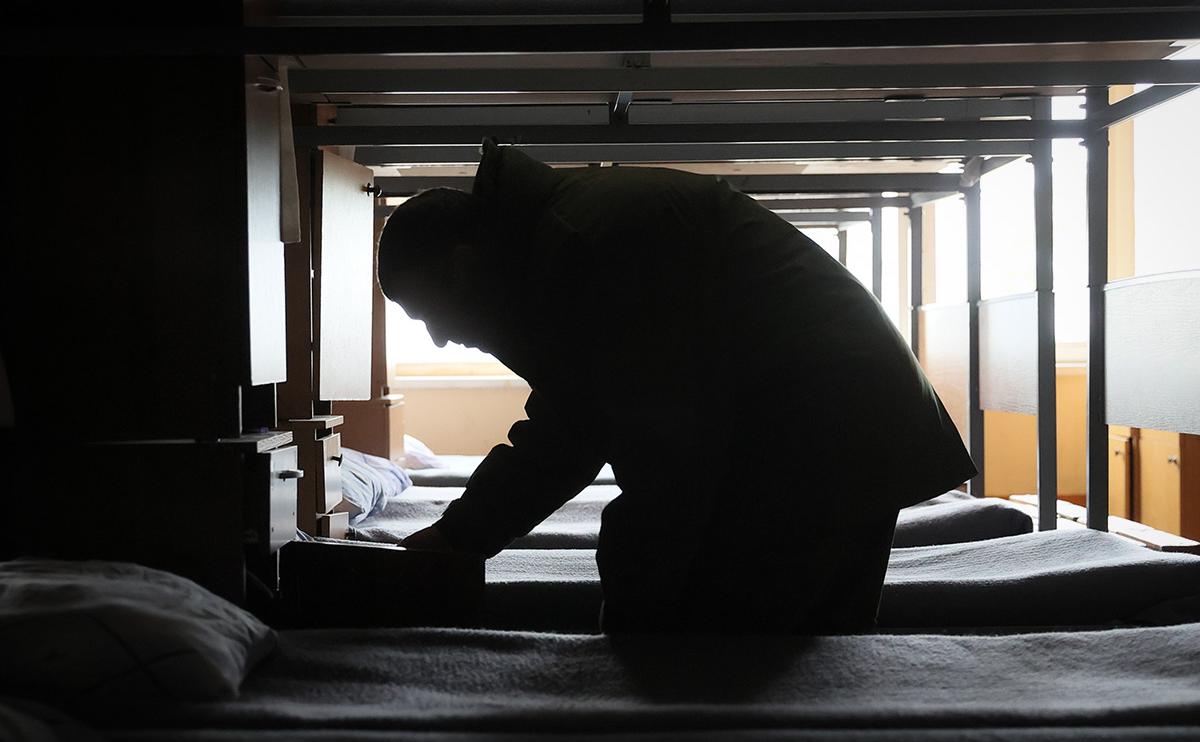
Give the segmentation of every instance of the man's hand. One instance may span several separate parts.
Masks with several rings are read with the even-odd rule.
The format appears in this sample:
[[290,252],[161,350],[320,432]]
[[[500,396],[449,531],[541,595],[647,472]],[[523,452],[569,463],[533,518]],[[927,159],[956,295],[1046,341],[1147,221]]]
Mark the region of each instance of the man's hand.
[[454,548],[438,528],[434,525],[415,532],[401,541],[400,545],[409,549],[440,552],[453,552]]

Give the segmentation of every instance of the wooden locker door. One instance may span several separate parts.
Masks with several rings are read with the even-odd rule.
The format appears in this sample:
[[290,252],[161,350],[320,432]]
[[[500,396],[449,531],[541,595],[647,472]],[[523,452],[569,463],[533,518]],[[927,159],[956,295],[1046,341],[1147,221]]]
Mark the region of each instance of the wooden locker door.
[[1132,490],[1132,471],[1131,458],[1132,448],[1130,436],[1110,432],[1109,439],[1109,511],[1110,515],[1126,518],[1133,518],[1132,501],[1130,494]]
[[1142,429],[1139,434],[1137,459],[1138,501],[1138,520],[1146,525],[1178,535],[1181,529],[1181,478],[1179,433]]
[[329,152],[321,152],[315,216],[316,222],[314,248],[316,333],[314,369],[317,379],[317,397],[321,400],[365,400],[371,398],[372,304],[374,277],[374,242],[373,237],[374,199],[366,189],[374,183],[372,170]]

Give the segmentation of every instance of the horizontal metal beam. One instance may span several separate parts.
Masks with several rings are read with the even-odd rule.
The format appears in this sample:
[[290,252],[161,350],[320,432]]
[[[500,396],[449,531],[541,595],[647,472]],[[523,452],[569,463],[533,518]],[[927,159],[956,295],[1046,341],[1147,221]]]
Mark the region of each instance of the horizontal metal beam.
[[513,125],[569,125],[606,124],[610,122],[608,105],[575,104],[571,105],[472,105],[450,106],[342,106],[337,109],[335,122],[339,125],[364,126],[429,126],[460,125],[466,121],[478,126]]
[[[984,155],[1028,155],[1032,149],[1032,140],[990,140],[984,141],[846,142],[717,143],[526,144],[518,146],[536,159],[550,163],[584,163],[595,162],[648,163],[741,161],[790,161],[844,159],[952,159]],[[427,145],[358,146],[354,157],[360,164],[379,166],[406,164],[473,163],[480,159],[480,143],[475,142],[468,144]]]
[[[854,100],[681,104],[632,103],[628,93],[618,93],[627,115],[616,119],[632,124],[665,123],[788,123],[808,121],[961,120],[977,120],[983,118],[1032,116],[1033,99],[963,98],[882,101]],[[555,105],[406,105],[339,106],[335,120],[338,125],[359,126],[454,126],[468,122],[473,125],[578,125],[610,123],[613,112],[608,105],[563,104]]]
[[954,190],[919,192],[915,192],[910,195],[911,207],[918,207],[950,197],[959,195],[960,191],[956,189]]
[[786,211],[782,212],[772,209],[779,216],[789,222],[796,224],[836,224],[852,222],[870,221],[870,212],[838,211],[822,211],[806,212]]
[[1082,138],[1089,129],[1083,120],[1016,121],[936,122],[809,122],[789,124],[659,124],[600,126],[448,126],[432,127],[320,126],[295,128],[296,146],[343,145],[347,146],[421,144],[477,144],[491,135],[503,142],[530,144],[800,142],[1021,140],[1052,138]]
[[931,191],[945,192],[958,190],[958,175],[934,173],[865,173],[861,174],[819,174],[723,176],[724,180],[737,190],[747,193],[821,193],[859,193],[880,194],[884,192],[908,193]]
[[1092,122],[1096,127],[1107,128],[1123,122],[1182,95],[1196,90],[1198,86],[1152,86],[1112,104],[1098,113]]
[[289,85],[293,94],[551,92],[655,92],[672,91],[889,90],[955,88],[1081,86],[1143,83],[1164,84],[1200,84],[1200,60],[1159,60],[1119,61],[1108,60],[1083,62],[899,64],[877,65],[819,65],[767,67],[650,67],[550,69],[546,68],[496,69],[289,69]]
[[629,124],[670,123],[784,123],[804,121],[870,121],[893,120],[976,120],[982,118],[1032,116],[1033,105],[1032,98],[949,98],[939,99],[794,101],[786,102],[698,103],[694,104],[668,103],[637,103],[630,108]]
[[[931,191],[946,192],[958,190],[959,175],[927,174],[885,173],[881,174],[790,175],[766,175],[722,176],[730,186],[745,193],[856,193],[866,193]],[[375,185],[388,195],[409,195],[429,188],[446,187],[471,190],[473,178],[469,176],[428,177],[422,176],[383,176],[375,178]]]
[[[1200,37],[1200,15],[1192,3],[1159,3],[1145,8],[1127,2],[1111,7],[1049,6],[1027,2],[1028,8],[954,8],[953,12],[912,11],[891,7],[873,11],[836,12],[822,6],[817,13],[792,13],[787,19],[753,17],[726,22],[676,22],[665,24],[607,22],[585,24],[520,22],[499,16],[486,23],[469,24],[469,19],[445,25],[366,25],[368,18],[341,24],[335,18],[313,27],[241,27],[240,11],[235,24],[217,25],[210,13],[194,25],[152,26],[142,23],[114,24],[110,8],[103,8],[104,22],[76,22],[73,27],[62,27],[53,5],[21,4],[30,8],[6,15],[7,27],[0,37],[0,55],[115,54],[193,55],[198,54],[470,54],[524,52],[637,52],[736,49],[806,49],[811,48],[1054,43],[1163,40]],[[685,17],[675,8],[675,21]],[[292,21],[270,17],[276,23]]]
[[862,208],[907,208],[911,203],[911,198],[896,196],[892,197],[876,196],[845,196],[843,197],[809,198],[797,199],[781,198],[759,199],[760,204],[776,212],[784,212],[798,210],[847,209]]

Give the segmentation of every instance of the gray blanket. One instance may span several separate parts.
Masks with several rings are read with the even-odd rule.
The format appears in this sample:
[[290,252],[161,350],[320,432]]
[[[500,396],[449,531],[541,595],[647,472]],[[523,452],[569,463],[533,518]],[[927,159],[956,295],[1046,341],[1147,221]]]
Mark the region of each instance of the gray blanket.
[[284,632],[278,653],[247,679],[240,700],[209,704],[113,706],[81,712],[84,719],[123,738],[179,739],[257,739],[262,730],[274,729],[278,738],[372,739],[491,739],[500,734],[631,737],[659,732],[663,739],[913,739],[1002,739],[1183,738],[1200,730],[1200,625],[1111,631],[990,636],[888,635],[803,638],[623,638],[435,629]]
[[[901,547],[974,541],[1031,532],[1033,524],[1029,516],[1002,500],[991,498],[981,499],[953,491],[899,512],[894,545]],[[510,549],[595,549],[598,541],[600,514],[606,504],[621,492],[615,485],[593,485],[586,488],[527,535],[515,540]],[[389,499],[380,513],[367,519],[352,529],[351,538],[382,543],[398,543],[406,536],[434,523],[449,504],[463,493],[462,487],[437,487],[417,486]]]
[[[880,627],[897,629],[1095,626],[1122,623],[1168,623],[1200,620],[1200,557],[1152,551],[1106,533],[1084,530],[1042,532],[980,542],[892,550],[879,613]],[[596,632],[601,593],[593,552],[586,550],[508,550],[486,562],[485,623],[489,627],[581,632]]]

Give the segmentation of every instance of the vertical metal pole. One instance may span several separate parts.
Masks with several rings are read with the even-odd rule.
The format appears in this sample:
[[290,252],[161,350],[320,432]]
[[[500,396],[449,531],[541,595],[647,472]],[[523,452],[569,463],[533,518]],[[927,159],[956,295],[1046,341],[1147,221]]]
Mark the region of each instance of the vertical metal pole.
[[[1037,459],[1039,530],[1054,530],[1057,522],[1057,425],[1056,402],[1056,354],[1053,261],[1053,201],[1052,140],[1041,139],[1034,142],[1032,157],[1034,176],[1034,202],[1037,323]],[[1050,99],[1045,97],[1034,100],[1034,119],[1051,119]]]
[[870,220],[872,235],[872,291],[877,300],[882,300],[882,244],[883,240],[882,219],[882,208],[876,207],[871,209]]
[[919,360],[919,314],[923,301],[923,207],[915,206],[909,209],[910,237],[910,256],[911,274],[910,278],[911,306],[910,332],[912,352]]
[[[1108,530],[1108,432],[1106,416],[1105,317],[1105,300],[1104,289],[1108,276],[1108,134],[1106,127],[1092,129],[1085,141],[1087,152],[1088,285],[1090,319],[1087,386],[1088,395],[1087,414],[1086,519],[1089,529]],[[1087,119],[1093,120],[1102,115],[1108,104],[1108,87],[1087,88],[1086,101]]]
[[837,233],[838,237],[838,260],[845,267],[848,263],[848,232],[844,229],[839,229]]
[[969,307],[968,334],[968,373],[967,396],[969,452],[979,472],[969,483],[969,493],[977,497],[985,496],[984,471],[984,414],[981,407],[980,388],[980,338],[979,319],[981,295],[981,233],[980,186],[977,182],[964,190],[966,211],[967,247],[967,300]]

